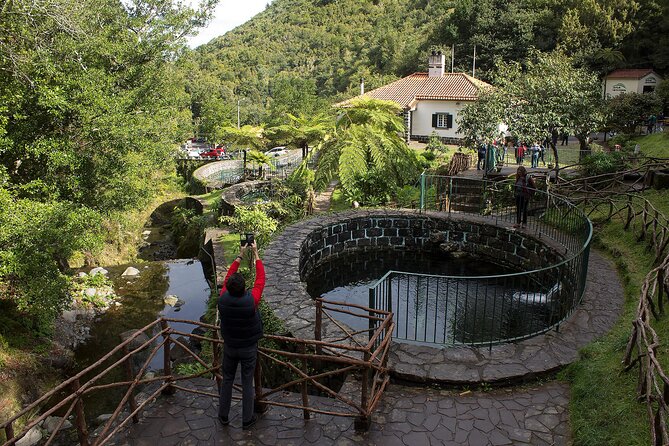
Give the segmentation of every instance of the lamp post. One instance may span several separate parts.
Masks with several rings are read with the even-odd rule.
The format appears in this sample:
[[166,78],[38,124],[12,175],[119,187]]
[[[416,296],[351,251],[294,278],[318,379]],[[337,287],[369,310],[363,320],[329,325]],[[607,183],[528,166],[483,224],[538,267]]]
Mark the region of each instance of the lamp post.
[[238,98],[237,105],[237,129],[240,129],[240,101]]

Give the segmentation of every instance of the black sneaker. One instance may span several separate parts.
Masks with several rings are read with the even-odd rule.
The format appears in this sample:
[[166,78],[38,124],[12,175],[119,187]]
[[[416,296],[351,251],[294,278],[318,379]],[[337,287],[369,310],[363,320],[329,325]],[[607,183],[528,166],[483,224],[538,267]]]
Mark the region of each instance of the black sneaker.
[[251,419],[247,422],[243,422],[242,427],[243,430],[248,430],[257,422],[257,418],[256,415],[253,415]]
[[228,417],[217,416],[220,423],[224,426],[228,426],[229,425],[229,421]]

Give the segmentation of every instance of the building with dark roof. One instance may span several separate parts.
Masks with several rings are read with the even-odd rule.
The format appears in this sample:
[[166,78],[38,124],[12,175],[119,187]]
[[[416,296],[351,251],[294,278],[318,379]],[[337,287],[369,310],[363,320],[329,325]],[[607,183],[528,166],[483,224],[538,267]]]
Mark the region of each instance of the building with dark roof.
[[647,69],[622,69],[616,70],[609,74],[604,79],[604,94],[605,98],[611,98],[623,93],[628,93],[632,92],[639,93],[648,93],[653,92],[662,79],[658,74],[648,67]]
[[[390,100],[399,104],[404,109],[404,117],[407,130],[406,139],[427,141],[433,132],[440,136],[444,141],[455,142],[461,137],[457,133],[457,116],[467,103],[477,100],[480,90],[492,87],[484,82],[464,73],[445,73],[445,56],[440,53],[433,53],[429,58],[429,73],[414,73],[384,86],[359,95],[383,100]],[[343,107],[351,100],[337,104]]]

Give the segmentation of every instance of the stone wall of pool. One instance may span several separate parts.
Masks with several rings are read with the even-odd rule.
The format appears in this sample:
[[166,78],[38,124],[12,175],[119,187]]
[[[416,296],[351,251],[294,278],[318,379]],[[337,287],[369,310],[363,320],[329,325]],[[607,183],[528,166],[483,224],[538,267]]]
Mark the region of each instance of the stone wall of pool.
[[[303,280],[322,261],[335,259],[347,250],[410,249],[439,249],[450,253],[465,252],[488,256],[519,269],[528,269],[560,263],[564,256],[564,248],[551,240],[539,230],[514,231],[509,227],[496,226],[494,219],[469,215],[395,210],[352,210],[346,212],[324,215],[289,226],[264,251],[267,279],[264,297],[277,316],[284,320],[288,331],[299,338],[314,339],[315,305]],[[394,376],[409,380],[455,384],[517,381],[558,368],[576,358],[578,349],[597,336],[606,332],[615,321],[622,305],[622,290],[612,265],[597,255],[590,263],[583,302],[570,318],[561,325],[559,332],[554,330],[516,343],[481,348],[465,346],[419,346],[397,342],[392,345],[389,365]],[[323,339],[341,335],[336,326],[324,319]]]
[[400,250],[440,251],[457,255],[461,253],[473,254],[519,270],[532,270],[556,264],[564,260],[564,256],[555,248],[551,247],[531,234],[496,226],[492,222],[482,221],[453,219],[441,215],[419,214],[412,212],[402,212],[383,214],[362,214],[354,212],[336,215],[333,219],[320,220],[314,228],[312,221],[305,223],[305,228],[313,227],[312,231],[306,236],[300,247],[299,272],[301,280],[306,280],[315,267],[326,260],[331,261],[352,251],[381,250],[389,249]]
[[271,182],[262,180],[263,181],[250,181],[241,183],[225,188],[221,196],[221,214],[226,216],[234,214],[235,207],[242,204],[241,197],[242,197],[252,191],[270,186]]

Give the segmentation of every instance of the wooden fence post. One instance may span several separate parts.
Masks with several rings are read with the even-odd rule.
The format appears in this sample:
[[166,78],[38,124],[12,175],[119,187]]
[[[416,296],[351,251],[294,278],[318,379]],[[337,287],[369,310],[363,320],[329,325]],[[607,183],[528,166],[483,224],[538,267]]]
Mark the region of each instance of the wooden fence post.
[[[79,440],[81,446],[89,446],[87,426],[85,416],[83,402],[81,396],[77,395],[76,399],[75,408],[75,419]],[[72,383],[71,386],[72,393],[77,393],[80,388],[80,383],[77,377]]]
[[13,439],[14,437],[13,423],[11,421],[5,428],[6,439],[8,440],[8,441]]
[[[315,303],[316,304],[315,327],[315,341],[322,341],[322,301],[317,299]],[[316,344],[316,354],[321,356],[322,352],[322,346]]]
[[[309,407],[308,392],[308,384],[306,378],[302,383],[301,387],[302,399],[302,404],[305,409],[303,409],[303,418],[306,420],[310,419],[310,412],[305,408]],[[308,375],[308,367],[306,357],[304,356],[302,359],[302,371]],[[301,343],[300,346],[300,353],[306,355],[306,346]]]
[[368,350],[364,352],[364,358],[365,364],[361,375],[361,407],[364,412],[357,417],[354,422],[354,429],[357,431],[367,431],[370,426],[370,419],[368,414],[369,410],[369,377],[370,353]]
[[[212,340],[213,365],[213,366],[220,370],[221,363],[220,350],[220,344]],[[217,384],[217,388],[220,393],[220,389],[222,382],[221,377],[215,373],[215,379]],[[215,341],[220,339],[218,330],[214,328],[212,337]]]
[[[128,356],[125,362],[125,366],[126,376],[129,381],[134,381],[135,379],[132,364],[132,358],[129,354],[129,348],[127,344],[123,348],[123,352],[124,356]],[[133,388],[130,393],[128,400],[131,412],[134,412],[137,408],[137,404],[135,396],[135,392]],[[136,413],[132,418],[135,424],[139,422],[139,418]]]
[[256,367],[254,373],[255,396],[254,405],[254,412],[258,413],[262,413],[266,412],[267,408],[265,403],[261,403],[262,395],[262,374],[260,356],[257,356]]
[[[164,348],[164,374],[167,378],[166,379],[169,384],[162,392],[163,394],[168,395],[173,395],[176,390],[173,386],[172,383],[174,380],[171,369],[170,346],[171,339],[168,331],[162,334],[165,341]],[[169,327],[167,321],[161,318],[161,327],[163,331],[167,330]]]

